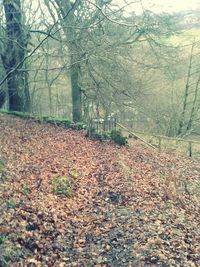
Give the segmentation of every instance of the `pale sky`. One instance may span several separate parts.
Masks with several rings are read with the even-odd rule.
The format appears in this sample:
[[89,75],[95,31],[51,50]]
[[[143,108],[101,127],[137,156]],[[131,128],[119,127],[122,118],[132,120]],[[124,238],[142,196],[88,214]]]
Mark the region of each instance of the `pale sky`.
[[150,7],[156,10],[157,9],[166,12],[174,12],[186,10],[195,9],[200,8],[200,1],[198,0],[144,0],[142,1],[144,5],[145,6]]
[[141,12],[141,4],[147,9],[149,9],[157,13],[158,12],[175,12],[189,10],[194,10],[198,8],[200,9],[200,0],[141,0],[141,3],[140,2],[139,4],[140,0],[130,0],[126,1],[122,0],[114,0],[117,2],[121,5],[125,2],[131,3],[129,2],[134,2],[138,1],[138,3],[134,3],[130,5],[127,11],[129,11],[130,13],[131,10],[137,12],[135,13]]

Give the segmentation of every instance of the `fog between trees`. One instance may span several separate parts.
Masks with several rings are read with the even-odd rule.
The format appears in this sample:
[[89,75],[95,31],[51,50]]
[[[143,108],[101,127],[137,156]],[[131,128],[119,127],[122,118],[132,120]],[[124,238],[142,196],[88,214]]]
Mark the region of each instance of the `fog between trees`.
[[127,1],[118,6],[115,1],[91,0],[84,1],[52,0],[39,0],[35,2],[23,0],[4,0],[0,5],[1,18],[0,41],[0,102],[1,108],[17,111],[30,112],[34,114],[56,117],[65,117],[76,121],[87,121],[91,118],[96,117],[115,116],[126,125],[136,130],[148,131],[171,136],[182,136],[194,132],[198,132],[199,108],[199,85],[200,81],[199,64],[199,21],[198,12],[193,14],[186,12],[171,14],[155,14],[145,9],[141,15],[134,14],[134,4],[130,5],[131,12],[127,13]]

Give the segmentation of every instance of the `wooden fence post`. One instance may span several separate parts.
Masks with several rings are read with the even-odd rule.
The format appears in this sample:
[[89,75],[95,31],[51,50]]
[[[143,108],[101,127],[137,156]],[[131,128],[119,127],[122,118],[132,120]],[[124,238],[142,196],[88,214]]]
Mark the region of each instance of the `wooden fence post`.
[[192,157],[192,142],[189,142],[189,157]]
[[117,128],[117,120],[118,119],[114,118],[114,128],[115,132]]
[[103,123],[103,130],[105,133],[106,129],[106,118],[104,118]]
[[160,151],[162,147],[161,148],[162,144],[162,140],[160,136],[158,139],[159,139],[158,147]]
[[92,132],[91,134],[92,126],[92,119],[90,119],[89,122],[89,127],[88,132],[90,138],[92,134]]

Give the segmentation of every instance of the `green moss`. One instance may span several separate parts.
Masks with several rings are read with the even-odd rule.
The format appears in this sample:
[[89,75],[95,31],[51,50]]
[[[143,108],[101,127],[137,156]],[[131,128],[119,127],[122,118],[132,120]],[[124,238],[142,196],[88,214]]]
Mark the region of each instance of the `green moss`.
[[9,111],[1,110],[0,112],[6,114],[15,116],[19,117],[23,119],[33,119],[37,121],[42,123],[43,122],[49,123],[53,125],[60,126],[64,126],[64,127],[73,129],[78,130],[86,129],[88,127],[82,122],[74,123],[68,119],[66,118],[53,117],[47,116],[45,115],[41,117],[33,115],[32,114],[15,111]]
[[1,110],[1,114],[2,113],[15,116],[26,119],[34,118],[32,117],[34,116],[29,113],[16,111],[9,111]]

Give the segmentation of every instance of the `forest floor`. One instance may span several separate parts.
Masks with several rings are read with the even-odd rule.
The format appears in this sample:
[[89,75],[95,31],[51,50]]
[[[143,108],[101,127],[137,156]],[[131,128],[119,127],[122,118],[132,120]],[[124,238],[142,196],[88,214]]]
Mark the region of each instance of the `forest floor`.
[[74,266],[82,266],[91,267],[95,266],[132,267],[160,266],[164,267],[183,266],[187,267],[200,266],[200,165],[198,161],[153,150],[138,143],[130,147],[119,147],[109,142],[96,141],[85,138],[84,132],[80,132],[31,121],[26,121],[9,115],[0,115],[0,156],[2,164],[5,168],[1,175],[0,190],[0,266],[4,266],[4,260],[10,260],[8,266],[53,266],[57,267]]

